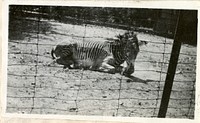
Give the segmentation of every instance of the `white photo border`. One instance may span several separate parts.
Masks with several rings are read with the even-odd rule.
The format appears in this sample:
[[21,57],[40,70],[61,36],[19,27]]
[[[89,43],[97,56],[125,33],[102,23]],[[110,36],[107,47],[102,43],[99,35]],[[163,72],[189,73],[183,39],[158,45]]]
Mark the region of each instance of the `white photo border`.
[[200,122],[200,118],[197,116],[200,116],[200,82],[199,84],[200,77],[199,72],[200,74],[200,70],[199,66],[200,60],[199,56],[200,52],[199,47],[200,47],[198,42],[199,40],[199,31],[200,27],[199,20],[198,18],[198,26],[197,47],[197,62],[196,77],[195,112],[195,118],[194,120],[190,119],[183,119],[161,118],[150,118],[128,117],[122,117],[88,116],[74,116],[53,115],[45,115],[23,114],[16,114],[6,113],[6,109],[7,77],[7,63],[8,55],[7,57],[8,39],[8,6],[11,5],[43,5],[60,6],[58,5],[65,6],[76,6],[99,7],[115,7],[138,8],[147,8],[170,9],[185,9],[198,10],[198,17],[199,19],[200,2],[198,1],[144,1],[140,0],[132,1],[131,0],[127,1],[114,0],[104,1],[88,0],[90,1],[81,1],[75,0],[71,1],[71,0],[67,1],[61,0],[4,0],[2,4],[2,20],[2,27],[1,31],[2,35],[2,47],[1,45],[2,52],[1,57],[2,61],[1,68],[2,68],[1,73],[1,118],[3,121],[7,121],[9,119],[15,121],[17,117],[18,120],[20,120],[16,122],[20,122],[22,117],[25,121],[28,121],[33,120],[32,122],[39,120],[43,121],[46,120],[51,120],[56,121],[57,119],[59,120],[70,121],[75,121],[80,122],[80,120],[85,121],[89,121],[93,122],[102,121],[106,122],[110,121],[127,122],[162,122],[166,123],[171,122],[189,122],[193,123],[196,122]]

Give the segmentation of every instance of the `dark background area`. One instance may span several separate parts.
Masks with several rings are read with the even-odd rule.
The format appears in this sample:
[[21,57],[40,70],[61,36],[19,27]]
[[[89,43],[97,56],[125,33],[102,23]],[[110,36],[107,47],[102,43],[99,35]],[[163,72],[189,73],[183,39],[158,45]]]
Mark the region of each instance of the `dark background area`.
[[[118,8],[96,7],[79,7],[57,6],[22,6],[12,5],[9,7],[9,11],[10,21],[11,21],[17,17],[37,17],[49,19],[54,19],[58,21],[66,23],[81,24],[85,23],[86,24],[94,24],[98,25],[124,29],[140,31],[167,37],[170,38],[174,38],[175,32],[177,25],[177,21],[179,10],[165,9],[152,9]],[[184,43],[195,45],[197,44],[197,10],[180,10],[184,12],[183,13],[184,19],[181,20],[182,27],[183,33],[181,38]],[[9,25],[12,26],[14,25]]]

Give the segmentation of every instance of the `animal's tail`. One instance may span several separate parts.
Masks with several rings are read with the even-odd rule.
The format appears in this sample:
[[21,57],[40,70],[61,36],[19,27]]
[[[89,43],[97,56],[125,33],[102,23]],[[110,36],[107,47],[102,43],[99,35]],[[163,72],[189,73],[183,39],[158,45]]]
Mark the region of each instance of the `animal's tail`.
[[55,59],[56,59],[54,55],[55,55],[54,52],[55,52],[54,48],[52,48],[51,53],[52,58]]

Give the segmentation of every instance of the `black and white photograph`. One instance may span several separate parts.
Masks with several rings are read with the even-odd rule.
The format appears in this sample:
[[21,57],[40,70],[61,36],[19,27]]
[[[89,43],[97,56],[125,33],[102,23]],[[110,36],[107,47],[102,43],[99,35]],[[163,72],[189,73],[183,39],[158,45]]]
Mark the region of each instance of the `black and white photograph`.
[[194,9],[171,9],[149,8],[115,7],[69,6],[63,5],[52,6],[50,5],[18,5],[12,4],[8,6],[8,47],[7,58],[6,113],[13,114],[61,115],[74,116],[97,116],[120,117],[162,118],[189,119],[194,119],[195,115],[195,106],[197,54],[197,26],[198,10]]

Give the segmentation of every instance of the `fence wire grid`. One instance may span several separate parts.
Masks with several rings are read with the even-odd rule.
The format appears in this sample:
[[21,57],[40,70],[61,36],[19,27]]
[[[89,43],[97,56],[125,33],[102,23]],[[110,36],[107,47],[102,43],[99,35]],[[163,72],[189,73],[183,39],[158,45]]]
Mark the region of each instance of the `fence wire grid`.
[[[85,115],[107,116],[144,117],[157,117],[168,67],[172,47],[173,43],[173,39],[144,32],[138,31],[142,27],[133,28],[137,34],[139,40],[147,42],[147,44],[140,47],[140,51],[137,57],[135,65],[135,72],[131,78],[126,77],[119,74],[112,74],[86,70],[73,69],[67,70],[62,70],[63,66],[56,64],[52,66],[47,65],[52,61],[50,53],[53,46],[60,42],[67,41],[101,40],[104,41],[108,38],[112,38],[117,34],[123,34],[126,30],[112,27],[113,25],[109,23],[102,23],[106,25],[111,25],[111,27],[104,26],[100,26],[98,22],[87,20],[83,20],[70,17],[62,17],[66,19],[70,18],[72,23],[65,23],[52,19],[43,18],[45,14],[40,11],[38,13],[30,12],[24,12],[30,15],[34,15],[34,17],[27,16],[10,18],[9,23],[8,59],[7,106],[7,112],[12,113],[43,114]],[[181,50],[177,67],[169,104],[167,112],[167,117],[174,118],[188,118],[193,119],[194,117],[196,67],[196,47],[188,44],[182,44]],[[81,25],[75,22],[81,20]]]

